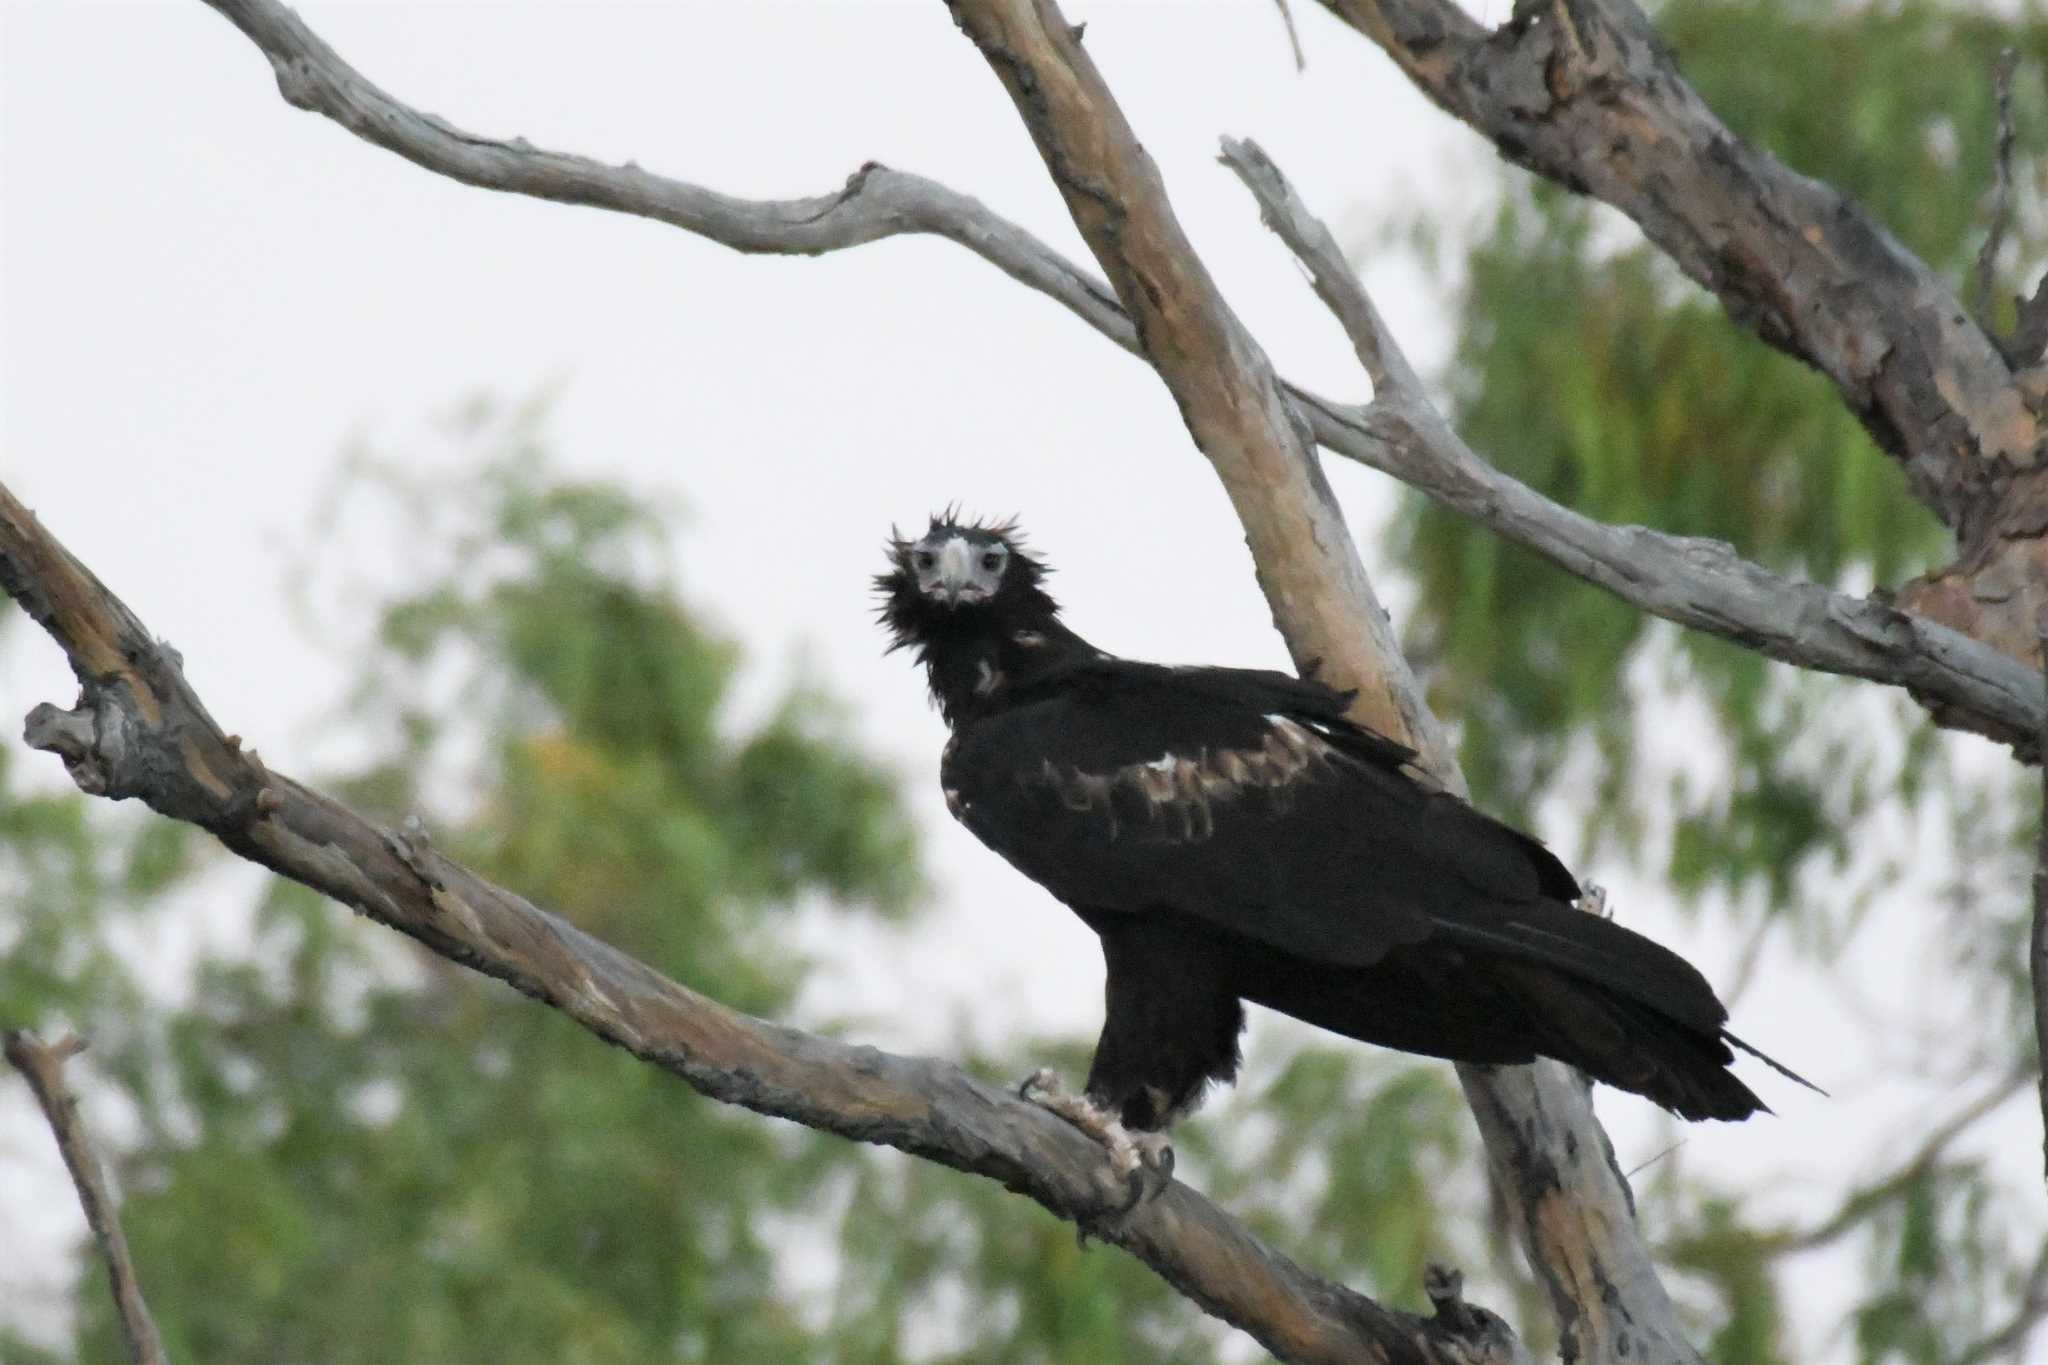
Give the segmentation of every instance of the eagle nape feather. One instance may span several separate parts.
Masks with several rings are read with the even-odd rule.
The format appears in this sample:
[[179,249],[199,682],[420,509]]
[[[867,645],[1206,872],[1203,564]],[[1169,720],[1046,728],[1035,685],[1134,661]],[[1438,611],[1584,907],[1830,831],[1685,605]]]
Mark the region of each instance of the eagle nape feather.
[[1742,1119],[1767,1107],[1730,1068],[1739,1049],[1808,1084],[1727,1031],[1727,1011],[1705,978],[1679,955],[1608,919],[1578,909],[1579,883],[1540,842],[1486,816],[1411,767],[1411,750],[1346,718],[1349,697],[1314,679],[1261,670],[1152,664],[1113,657],[1068,630],[1044,584],[1049,568],[1025,548],[1014,523],[965,523],[949,510],[916,539],[892,538],[878,612],[895,648],[911,649],[951,732],[940,774],[949,811],[983,842],[1073,910],[1102,940],[1107,1014],[1082,1100],[1128,1130],[1160,1131],[1236,1071],[1247,1000],[1348,1037],[1427,1056],[1498,1066],[1551,1057],[1690,1119]]

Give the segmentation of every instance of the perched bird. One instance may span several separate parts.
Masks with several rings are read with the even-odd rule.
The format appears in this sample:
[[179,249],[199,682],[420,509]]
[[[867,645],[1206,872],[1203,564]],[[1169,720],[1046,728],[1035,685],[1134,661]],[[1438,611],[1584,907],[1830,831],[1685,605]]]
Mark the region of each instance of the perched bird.
[[1696,968],[1642,935],[1576,907],[1581,887],[1546,847],[1443,790],[1411,766],[1412,750],[1344,718],[1350,695],[1282,672],[1160,665],[1114,658],[1067,629],[1043,583],[1048,567],[1024,549],[1015,524],[966,524],[946,516],[915,541],[892,538],[889,571],[876,579],[891,647],[913,649],[951,733],[940,770],[948,810],[978,838],[1068,906],[1100,937],[1107,970],[1106,1019],[1081,1098],[1058,1093],[1043,1072],[1026,1087],[1108,1145],[1127,1173],[1171,1159],[1159,1132],[1237,1070],[1245,1000],[1349,1037],[1423,1055],[1487,1064],[1521,1064],[1547,1055],[1691,1119],[1741,1119],[1765,1107],[1730,1068],[1728,1013]]

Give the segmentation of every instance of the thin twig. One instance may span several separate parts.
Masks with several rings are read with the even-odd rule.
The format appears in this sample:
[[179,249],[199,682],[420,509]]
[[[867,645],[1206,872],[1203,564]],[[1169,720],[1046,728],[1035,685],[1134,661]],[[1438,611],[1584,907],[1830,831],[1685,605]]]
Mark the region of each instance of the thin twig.
[[1297,72],[1305,71],[1306,65],[1305,53],[1301,43],[1292,11],[1288,0],[1275,0],[1290,46]]
[[[2033,887],[2033,907],[2029,951],[2030,982],[2033,997],[2037,1068],[2040,1073],[2038,1085],[2043,1123],[2044,1159],[2044,1178],[2048,1178],[2048,763],[2043,763],[2043,799],[2037,843],[2037,864]],[[2048,671],[2048,612],[2044,612],[2038,625],[2044,669]],[[2044,726],[2043,744],[2048,747],[2048,726]],[[2048,688],[2048,672],[2044,672],[2044,688]]]
[[86,1046],[75,1034],[46,1045],[31,1031],[16,1029],[4,1033],[4,1056],[28,1083],[49,1124],[71,1176],[88,1223],[102,1253],[130,1358],[137,1365],[163,1365],[165,1358],[160,1336],[147,1308],[124,1235],[99,1162],[63,1076],[63,1064]]
[[1995,321],[1991,316],[1996,261],[2011,221],[2011,164],[2015,138],[2012,104],[2012,87],[2018,54],[2014,48],[2005,48],[1996,57],[1993,70],[1997,117],[1997,130],[1994,157],[1994,181],[1987,236],[1977,258],[1975,272],[1974,309],[1986,331],[1996,335]]

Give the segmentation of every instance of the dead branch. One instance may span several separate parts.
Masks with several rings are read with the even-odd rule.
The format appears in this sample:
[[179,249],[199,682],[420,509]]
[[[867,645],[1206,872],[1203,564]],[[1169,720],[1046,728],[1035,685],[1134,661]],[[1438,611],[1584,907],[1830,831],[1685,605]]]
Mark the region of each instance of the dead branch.
[[1042,1109],[943,1062],[848,1045],[740,1014],[687,988],[441,855],[415,833],[391,831],[268,768],[215,723],[183,677],[179,659],[0,486],[0,585],[65,650],[83,691],[74,709],[40,705],[28,717],[27,743],[59,754],[81,790],[115,799],[138,798],[163,815],[205,827],[233,852],[345,904],[447,959],[499,980],[568,1015],[597,1036],[671,1072],[712,1098],[993,1179],[1135,1255],[1203,1309],[1251,1334],[1273,1354],[1287,1361],[1521,1365],[1529,1358],[1499,1318],[1467,1305],[1426,1318],[1394,1311],[1294,1264],[1195,1191],[1177,1182],[1127,1216],[1108,1216],[1124,1200],[1098,1145]]
[[166,1359],[157,1328],[148,1310],[103,1170],[63,1076],[64,1063],[86,1046],[75,1034],[49,1045],[26,1029],[11,1029],[0,1036],[5,1057],[28,1083],[50,1126],[107,1269],[110,1287],[131,1360],[137,1365],[163,1365]]
[[[2048,1176],[2048,763],[2043,764],[2043,799],[2039,815],[2040,827],[2037,833],[2037,865],[2032,886],[2033,902],[2029,941],[2029,976],[2033,1005],[2039,1097],[2043,1123],[2044,1155],[2044,1176]],[[2048,661],[2048,614],[2044,614],[2039,626],[2044,642],[2043,658]],[[2043,751],[2048,754],[2048,731],[2044,731]],[[2048,684],[2048,672],[2044,672],[2044,684]]]
[[[1374,383],[1374,400],[1347,419],[1373,439],[1357,446],[1357,458],[1406,482],[1491,530],[1664,619],[1728,638],[1775,659],[1850,676],[1887,676],[1951,723],[1962,721],[1942,698],[1956,690],[1943,675],[1959,665],[1977,682],[1996,678],[2004,717],[2048,716],[2037,673],[2016,658],[1875,599],[1854,597],[1781,577],[1740,558],[1727,543],[1604,524],[1548,499],[1480,458],[1443,418],[1328,231],[1308,210],[1272,162],[1254,143],[1225,140],[1224,159],[1258,198],[1265,220],[1307,267],[1316,291],[1342,325]],[[2003,735],[2023,757],[2036,754],[2040,736],[2010,730]]]
[[[1730,639],[1797,666],[1906,687],[1946,724],[1986,734],[2031,755],[2047,714],[2028,666],[1962,633],[1879,602],[1784,578],[1738,556],[1725,543],[1594,521],[1554,503],[1481,461],[1416,460],[1414,443],[1399,431],[1379,431],[1352,407],[1284,383],[1284,391],[1322,446],[1396,477],[1653,615]],[[475,186],[652,218],[743,252],[816,255],[904,234],[931,234],[958,243],[1025,285],[1050,296],[1117,345],[1142,355],[1136,328],[1107,286],[980,202],[924,178],[870,163],[833,194],[787,200],[745,200],[644,171],[467,132],[400,103],[352,68],[277,0],[208,0],[266,53],[286,98],[438,174]]]
[[1994,180],[1987,233],[1976,260],[1974,307],[1982,325],[1989,334],[1996,336],[1992,310],[1997,258],[2011,224],[2012,160],[2016,137],[2012,109],[2012,86],[2019,55],[2013,47],[2002,50],[1994,63],[1993,78],[1998,127],[1994,147]]

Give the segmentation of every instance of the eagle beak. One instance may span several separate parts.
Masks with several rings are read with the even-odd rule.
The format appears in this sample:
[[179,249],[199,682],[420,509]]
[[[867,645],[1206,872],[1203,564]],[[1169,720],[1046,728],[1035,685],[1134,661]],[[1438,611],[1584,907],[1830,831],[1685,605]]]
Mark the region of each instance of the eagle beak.
[[939,551],[936,582],[934,596],[949,605],[957,605],[964,601],[978,600],[983,594],[974,584],[973,551],[965,541],[956,538],[946,542]]

